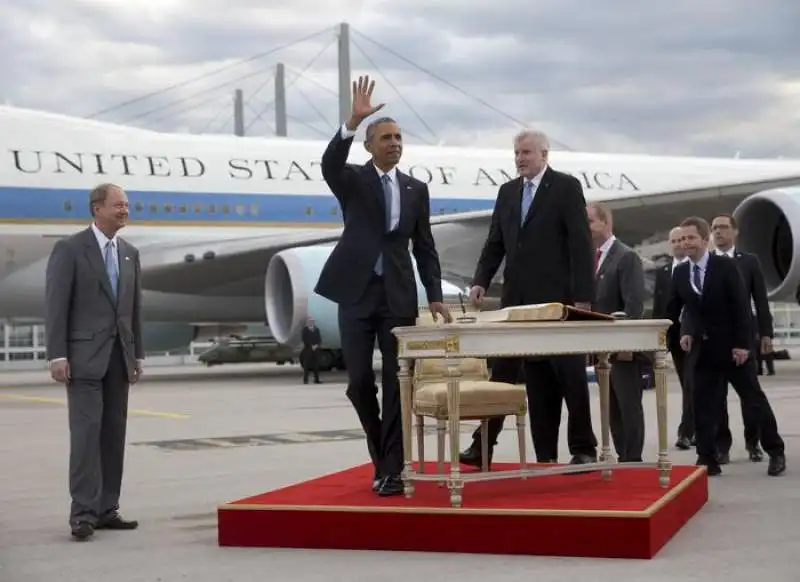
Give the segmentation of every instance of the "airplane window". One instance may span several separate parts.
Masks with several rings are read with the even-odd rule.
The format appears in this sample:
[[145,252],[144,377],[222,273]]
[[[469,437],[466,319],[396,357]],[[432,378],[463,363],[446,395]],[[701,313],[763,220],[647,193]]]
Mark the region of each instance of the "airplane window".
[[241,204],[237,204],[235,208],[237,214],[241,216],[245,214],[246,210],[246,209],[245,205]]
[[187,207],[185,204],[181,204],[178,208],[179,213],[184,214],[187,212]]
[[194,207],[194,212],[198,214],[201,213],[203,208],[201,204],[195,204]]
[[251,204],[250,207],[250,213],[253,215],[258,215],[259,211],[259,209],[258,204]]
[[153,203],[152,203],[150,204],[149,205],[149,211],[152,213],[156,213],[158,212],[158,208],[157,204]]
[[227,214],[230,212],[230,208],[228,204],[223,204],[222,209],[223,214]]
[[208,208],[208,212],[213,214],[214,213],[216,212],[216,205],[214,204],[210,204]]
[[71,201],[68,200],[63,203],[63,207],[66,212],[71,212],[72,210],[72,205]]
[[139,202],[136,202],[134,206],[136,212],[143,212],[144,208],[144,207],[143,203]]
[[307,215],[311,215],[313,212],[313,208],[309,206],[307,208],[306,206],[305,213]]
[[339,208],[335,206],[331,208],[331,215],[338,215],[339,211]]
[[168,203],[164,205],[164,211],[167,213],[171,213],[173,209],[173,205]]

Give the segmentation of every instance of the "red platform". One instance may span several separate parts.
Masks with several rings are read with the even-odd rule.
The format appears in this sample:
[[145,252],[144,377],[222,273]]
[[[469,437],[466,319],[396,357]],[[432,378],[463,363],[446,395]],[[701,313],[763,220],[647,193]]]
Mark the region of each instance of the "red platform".
[[[451,508],[448,489],[429,482],[415,482],[415,492],[411,500],[400,496],[380,499],[371,490],[372,464],[366,464],[305,482],[221,505],[218,509],[218,541],[220,546],[417,551],[625,558],[652,558],[708,500],[708,481],[705,469],[692,466],[673,466],[669,489],[659,487],[657,470],[649,468],[617,470],[607,482],[599,472],[530,478],[467,483],[463,493],[463,508]],[[495,464],[494,469],[512,469],[519,465]],[[434,472],[435,464],[426,464],[426,472]]]

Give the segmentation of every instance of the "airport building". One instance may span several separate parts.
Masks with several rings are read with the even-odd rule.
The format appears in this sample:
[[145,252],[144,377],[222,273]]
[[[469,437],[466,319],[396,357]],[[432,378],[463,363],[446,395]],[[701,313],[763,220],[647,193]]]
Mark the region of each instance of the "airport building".
[[[46,367],[45,330],[43,325],[31,324],[9,325],[0,320],[0,370],[13,370],[40,369]],[[175,363],[183,358],[188,361],[211,346],[210,342],[195,342],[183,350],[167,353],[162,352],[148,354],[148,358],[164,361],[164,363]]]
[[[46,366],[44,325],[8,325],[0,321],[0,370],[12,370],[40,369]],[[774,321],[775,333],[775,347],[793,347],[800,346],[800,306],[786,303],[771,304]],[[211,342],[194,342],[183,350],[166,353],[162,352],[147,354],[152,363],[174,364],[193,361],[196,356],[212,346]]]

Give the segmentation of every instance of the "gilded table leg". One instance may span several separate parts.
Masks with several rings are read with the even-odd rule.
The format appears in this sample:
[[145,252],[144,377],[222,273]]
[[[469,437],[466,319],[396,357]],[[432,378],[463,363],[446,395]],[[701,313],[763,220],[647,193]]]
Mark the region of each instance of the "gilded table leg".
[[[611,452],[610,437],[610,376],[609,353],[602,353],[598,355],[595,367],[599,389],[601,418],[601,447],[600,462],[611,462],[615,460]],[[607,469],[602,471],[602,475],[605,480],[611,478],[611,471]]]
[[666,352],[658,350],[655,354],[655,360],[654,369],[657,409],[658,441],[658,456],[659,482],[661,487],[665,488],[669,487],[670,481],[671,463],[668,457],[667,394],[666,359]]
[[404,465],[402,473],[402,478],[404,486],[404,494],[406,498],[410,498],[414,492],[414,485],[411,479],[413,474],[412,463],[412,415],[411,411],[413,392],[413,387],[410,372],[410,361],[405,358],[400,358],[398,376],[401,399],[401,423],[403,443]]
[[450,476],[448,487],[450,491],[451,505],[455,507],[462,507],[462,492],[464,484],[461,478],[460,471],[460,401],[458,360],[449,357],[446,361],[447,365],[448,385],[448,424],[450,444]]

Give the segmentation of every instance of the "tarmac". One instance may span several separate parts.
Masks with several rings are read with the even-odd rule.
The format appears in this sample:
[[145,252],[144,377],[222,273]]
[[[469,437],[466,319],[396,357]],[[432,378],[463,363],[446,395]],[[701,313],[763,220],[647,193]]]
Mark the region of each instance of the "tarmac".
[[[800,472],[796,450],[800,449],[800,362],[777,361],[777,375],[761,380],[775,411],[787,448],[788,471],[779,479],[766,476],[766,463],[751,464],[744,451],[738,399],[731,389],[732,464],[724,467],[723,475],[710,480],[710,502],[650,561],[390,552],[219,548],[216,536],[216,507],[222,503],[367,462],[366,446],[355,415],[344,395],[344,375],[324,374],[322,385],[302,385],[298,367],[242,364],[209,369],[200,366],[151,369],[131,391],[126,465],[121,511],[127,517],[141,521],[138,531],[99,531],[88,544],[71,540],[67,520],[69,501],[67,485],[68,437],[64,389],[50,381],[45,371],[0,374],[0,582],[43,582],[97,580],[164,582],[193,581],[356,582],[376,579],[385,582],[433,578],[471,582],[533,580],[540,582],[572,580],[658,582],[714,580],[797,582],[800,578],[800,528],[796,512],[800,507]],[[646,457],[653,460],[657,454],[655,395],[651,390],[643,396],[648,423]],[[670,372],[669,419],[671,446],[679,417],[680,393],[676,377]],[[512,423],[507,423],[495,459],[514,461],[515,445]],[[693,464],[695,454],[669,449],[675,464]],[[595,430],[600,436],[596,394],[594,404]],[[569,459],[562,433],[561,460]],[[476,531],[474,535],[493,535],[488,531]],[[435,452],[433,439],[426,449]]]

